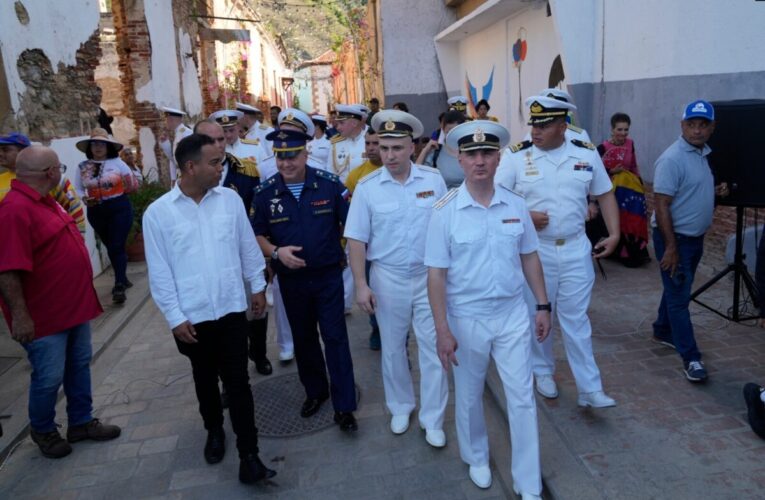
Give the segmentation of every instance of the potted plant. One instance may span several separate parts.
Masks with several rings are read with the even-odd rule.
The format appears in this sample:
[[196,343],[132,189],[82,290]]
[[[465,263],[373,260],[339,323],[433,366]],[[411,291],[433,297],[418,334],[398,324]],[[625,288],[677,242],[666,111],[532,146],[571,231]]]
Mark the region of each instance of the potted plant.
[[145,211],[151,203],[169,190],[159,182],[145,182],[136,190],[128,194],[133,210],[133,222],[127,240],[126,250],[129,262],[139,262],[145,260],[142,230],[142,219]]

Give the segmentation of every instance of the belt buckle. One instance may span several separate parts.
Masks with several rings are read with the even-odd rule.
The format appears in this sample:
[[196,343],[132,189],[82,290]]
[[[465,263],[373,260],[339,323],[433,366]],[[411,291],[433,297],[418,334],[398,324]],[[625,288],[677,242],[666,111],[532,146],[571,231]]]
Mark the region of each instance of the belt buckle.
[[565,244],[566,240],[562,238],[555,240],[555,245],[558,246],[562,246]]

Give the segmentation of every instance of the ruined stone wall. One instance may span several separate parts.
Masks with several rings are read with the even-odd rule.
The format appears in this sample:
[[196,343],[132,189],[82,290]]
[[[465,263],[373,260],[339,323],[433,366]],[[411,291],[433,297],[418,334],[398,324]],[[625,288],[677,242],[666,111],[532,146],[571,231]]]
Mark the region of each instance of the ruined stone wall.
[[95,81],[102,91],[101,106],[114,120],[111,125],[114,137],[123,143],[137,145],[137,135],[133,121],[127,115],[127,111],[122,90],[121,73],[119,65],[120,56],[117,50],[117,38],[114,26],[113,13],[101,13],[100,27],[100,44],[102,55],[98,66],[95,71]]
[[12,128],[28,133],[32,140],[47,142],[54,138],[84,135],[97,125],[98,109],[101,93],[94,80],[94,71],[101,55],[98,30],[81,46],[76,55],[76,65],[70,67],[60,62],[55,72],[49,59],[41,49],[28,49],[21,53],[16,63],[19,77],[26,86],[25,92],[19,96],[19,108],[8,124]]

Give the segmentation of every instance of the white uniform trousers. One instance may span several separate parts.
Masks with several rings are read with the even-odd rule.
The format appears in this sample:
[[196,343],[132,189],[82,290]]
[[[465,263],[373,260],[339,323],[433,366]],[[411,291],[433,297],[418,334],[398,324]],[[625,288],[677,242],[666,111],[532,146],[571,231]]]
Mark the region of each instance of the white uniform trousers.
[[436,336],[434,323],[427,295],[427,271],[413,276],[403,276],[373,262],[370,274],[370,286],[376,297],[376,316],[380,332],[383,382],[387,408],[393,416],[410,414],[416,406],[415,397],[407,355],[407,335],[411,324],[417,341],[420,373],[420,401],[419,422],[424,429],[439,430],[443,428],[444,414],[448,399],[448,376],[441,365],[436,352]]
[[[538,254],[542,262],[547,295],[551,303],[561,329],[566,353],[579,393],[602,391],[601,376],[593,355],[591,336],[591,325],[587,314],[594,282],[594,272],[591,252],[592,248],[587,236],[583,233],[578,236],[564,241],[540,239]],[[542,343],[532,342],[533,372],[538,375],[552,375],[555,370],[555,362],[553,354],[553,333]],[[536,301],[528,285],[526,285],[525,298],[532,321],[536,313]]]
[[278,277],[274,276],[272,284],[273,294],[273,314],[275,321],[277,337],[277,341],[280,353],[294,353],[294,349],[291,329],[287,317],[278,281]]
[[459,365],[454,367],[456,423],[460,454],[463,461],[472,466],[489,465],[489,446],[483,406],[483,393],[490,356],[494,359],[506,396],[511,440],[513,480],[519,491],[537,494],[541,492],[541,468],[536,403],[533,390],[530,344],[533,344],[523,297],[513,299],[509,309],[495,314],[492,318],[482,319],[448,316],[450,328],[458,344],[456,355]]

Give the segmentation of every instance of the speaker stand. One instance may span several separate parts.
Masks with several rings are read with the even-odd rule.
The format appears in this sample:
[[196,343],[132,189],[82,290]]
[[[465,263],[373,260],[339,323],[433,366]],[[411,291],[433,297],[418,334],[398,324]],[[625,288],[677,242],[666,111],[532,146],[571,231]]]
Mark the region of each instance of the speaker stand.
[[[748,271],[745,261],[745,256],[743,253],[743,230],[744,206],[736,206],[736,237],[734,262],[730,264],[723,270],[691,294],[691,300],[722,317],[735,322],[759,318],[759,314],[750,316],[742,317],[740,309],[740,292],[742,280],[747,290],[749,296],[755,304],[759,304],[758,295],[758,291],[753,278]],[[734,274],[734,282],[732,315],[717,310],[697,299],[697,297],[703,293],[732,271]]]

